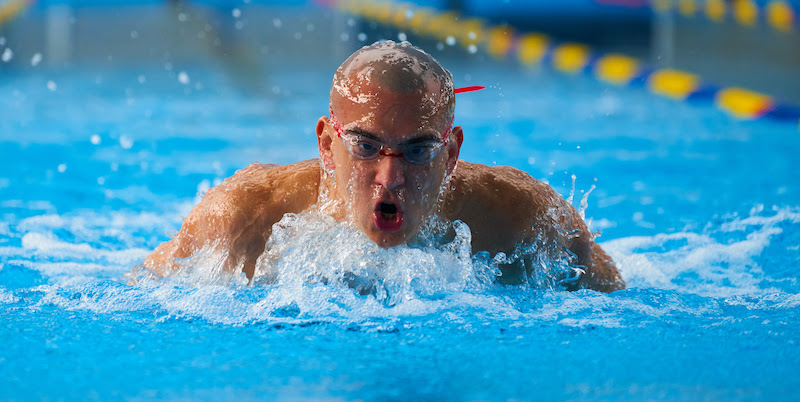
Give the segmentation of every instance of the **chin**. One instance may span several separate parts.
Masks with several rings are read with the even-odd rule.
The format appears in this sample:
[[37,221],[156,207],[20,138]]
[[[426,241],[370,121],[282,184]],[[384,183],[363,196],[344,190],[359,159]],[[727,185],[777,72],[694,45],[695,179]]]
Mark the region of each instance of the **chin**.
[[377,233],[374,232],[369,234],[368,237],[380,247],[387,248],[405,244],[407,237],[402,233],[397,232],[389,233],[382,232],[378,231]]

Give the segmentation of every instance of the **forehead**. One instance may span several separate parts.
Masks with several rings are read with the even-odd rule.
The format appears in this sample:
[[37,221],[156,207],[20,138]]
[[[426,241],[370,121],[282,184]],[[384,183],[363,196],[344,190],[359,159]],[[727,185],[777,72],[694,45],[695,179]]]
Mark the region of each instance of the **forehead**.
[[447,127],[450,121],[447,107],[441,107],[441,91],[435,86],[426,91],[411,93],[397,93],[370,82],[353,89],[360,93],[369,95],[369,101],[365,102],[354,101],[349,98],[332,99],[331,106],[339,123],[346,129],[357,128],[371,132],[384,138],[395,137],[406,137],[418,134],[441,134]]

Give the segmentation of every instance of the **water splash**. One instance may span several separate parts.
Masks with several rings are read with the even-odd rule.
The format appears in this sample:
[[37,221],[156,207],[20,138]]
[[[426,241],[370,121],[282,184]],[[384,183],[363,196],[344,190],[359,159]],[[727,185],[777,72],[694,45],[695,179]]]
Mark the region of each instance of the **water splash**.
[[[767,247],[773,246],[776,239],[781,240],[784,229],[800,222],[800,209],[786,207],[773,207],[772,215],[762,216],[762,208],[754,208],[748,217],[728,216],[718,225],[709,225],[701,233],[685,232],[623,238],[604,243],[604,247],[615,260],[629,287],[655,287],[665,289],[673,289],[706,296],[727,297],[780,291],[775,286],[780,282],[795,282],[792,276],[784,278],[771,278],[765,274],[764,268],[757,259]],[[770,267],[777,275],[786,276],[779,267]],[[798,228],[792,227],[789,232],[795,233]]]

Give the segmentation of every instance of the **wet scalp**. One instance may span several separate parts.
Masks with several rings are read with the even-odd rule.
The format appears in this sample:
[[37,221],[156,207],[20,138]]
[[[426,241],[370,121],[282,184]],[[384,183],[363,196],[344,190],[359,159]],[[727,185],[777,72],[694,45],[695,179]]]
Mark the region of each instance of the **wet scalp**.
[[426,108],[433,112],[439,111],[442,107],[446,107],[450,115],[454,108],[455,102],[452,75],[431,56],[422,50],[406,42],[382,41],[366,46],[353,53],[335,72],[331,90],[331,104],[335,104],[340,100],[349,100],[356,103],[375,101],[371,94],[363,93],[362,87],[375,85],[398,94],[431,94],[425,99],[430,103]]

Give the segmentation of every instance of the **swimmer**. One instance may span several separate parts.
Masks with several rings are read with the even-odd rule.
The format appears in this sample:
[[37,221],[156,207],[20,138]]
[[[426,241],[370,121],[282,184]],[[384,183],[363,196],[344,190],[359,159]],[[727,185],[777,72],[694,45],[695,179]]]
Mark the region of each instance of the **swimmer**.
[[[178,261],[211,244],[227,254],[226,268],[243,271],[252,280],[258,257],[263,254],[274,224],[286,214],[317,208],[339,221],[347,222],[381,247],[418,244],[432,217],[445,222],[464,221],[472,231],[472,251],[511,255],[523,245],[549,244],[568,257],[572,272],[558,282],[568,289],[590,288],[608,293],[626,287],[611,258],[601,249],[575,209],[550,187],[514,167],[477,165],[458,159],[464,136],[461,126],[454,126],[455,93],[452,76],[432,56],[409,44],[386,41],[366,46],[355,52],[336,70],[331,88],[329,116],[320,117],[315,126],[320,158],[282,166],[253,163],[210,190],[186,218],[179,233],[161,245],[144,260],[143,267],[161,277],[178,268]],[[499,283],[522,284],[533,269],[521,259],[500,266]]]

